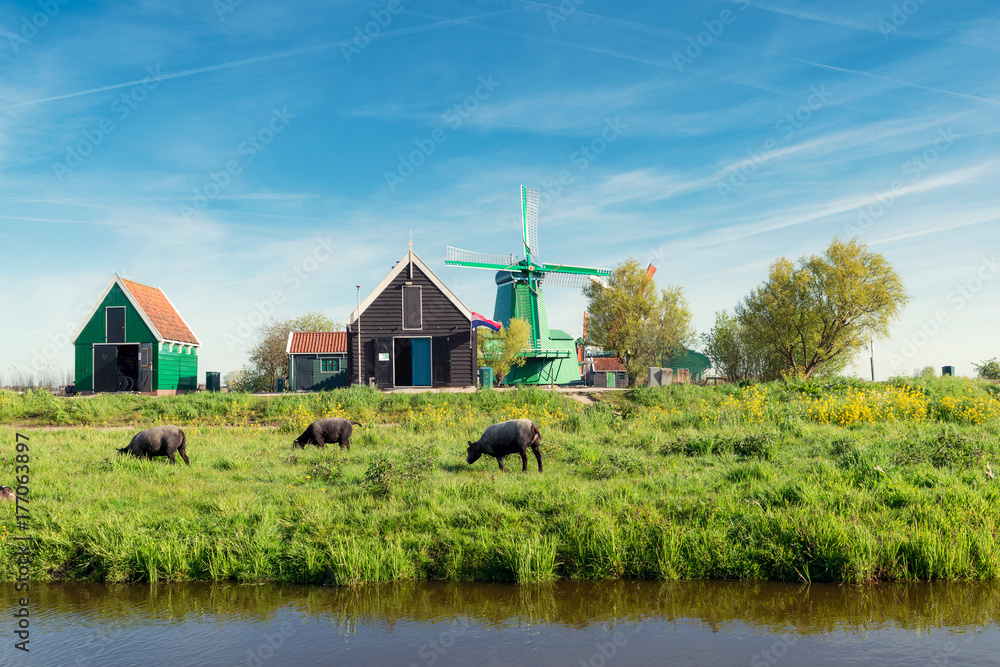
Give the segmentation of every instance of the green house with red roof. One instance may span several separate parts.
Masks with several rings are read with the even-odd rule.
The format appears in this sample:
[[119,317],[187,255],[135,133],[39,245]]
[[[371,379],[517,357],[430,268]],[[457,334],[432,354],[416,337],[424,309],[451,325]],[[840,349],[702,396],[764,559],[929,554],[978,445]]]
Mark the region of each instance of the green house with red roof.
[[75,355],[75,391],[80,392],[137,392],[161,395],[180,393],[197,390],[199,341],[165,294],[160,289],[123,279],[115,273],[74,335]]

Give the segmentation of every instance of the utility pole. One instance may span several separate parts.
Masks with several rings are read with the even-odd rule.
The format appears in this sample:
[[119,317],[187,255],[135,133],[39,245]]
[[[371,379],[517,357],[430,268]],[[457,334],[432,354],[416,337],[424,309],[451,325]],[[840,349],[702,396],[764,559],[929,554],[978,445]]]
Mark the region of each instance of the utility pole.
[[873,350],[873,339],[870,339],[870,352],[871,376],[873,383],[875,380],[874,373]]

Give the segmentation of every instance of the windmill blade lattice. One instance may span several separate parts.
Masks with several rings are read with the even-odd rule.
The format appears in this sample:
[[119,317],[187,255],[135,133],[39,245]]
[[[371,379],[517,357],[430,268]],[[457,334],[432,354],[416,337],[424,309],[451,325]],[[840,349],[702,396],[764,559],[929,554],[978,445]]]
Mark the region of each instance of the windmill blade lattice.
[[553,286],[577,288],[582,288],[593,283],[597,283],[606,287],[608,283],[606,276],[601,276],[552,272],[546,275],[542,282],[544,286]]
[[534,188],[529,188],[522,186],[522,218],[524,243],[526,250],[526,259],[538,255],[538,243],[537,232],[538,210],[540,191]]
[[[496,270],[498,265],[510,266],[514,266],[517,262],[512,254],[506,255],[489,254],[466,250],[450,246],[446,246],[446,263],[454,263],[473,268],[483,268],[492,270]],[[484,266],[476,266],[480,264]]]

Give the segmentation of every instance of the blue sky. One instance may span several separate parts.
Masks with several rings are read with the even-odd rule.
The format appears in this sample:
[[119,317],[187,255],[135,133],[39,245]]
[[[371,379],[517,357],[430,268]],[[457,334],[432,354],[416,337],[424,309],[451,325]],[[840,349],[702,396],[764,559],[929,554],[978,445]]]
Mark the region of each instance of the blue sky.
[[[445,245],[493,253],[519,253],[519,185],[541,188],[540,260],[610,267],[629,257],[656,265],[658,283],[682,285],[700,334],[762,281],[772,260],[821,253],[835,235],[860,238],[899,270],[912,299],[889,339],[875,344],[876,378],[947,364],[970,376],[972,363],[1000,355],[1000,187],[1000,9],[994,2],[765,2],[617,3],[603,0],[450,2],[441,0],[318,3],[235,0],[117,3],[45,0],[0,4],[0,378],[39,363],[59,372],[73,368],[71,334],[113,273],[163,289],[202,341],[200,370],[232,371],[246,361],[247,325],[272,312],[287,317],[317,309],[342,322],[364,297],[406,251],[411,231],[415,249],[472,309],[491,315],[495,291],[491,273],[444,266]],[[551,287],[546,293],[550,322],[578,336],[586,302],[575,289]],[[868,376],[867,354],[852,371]]]

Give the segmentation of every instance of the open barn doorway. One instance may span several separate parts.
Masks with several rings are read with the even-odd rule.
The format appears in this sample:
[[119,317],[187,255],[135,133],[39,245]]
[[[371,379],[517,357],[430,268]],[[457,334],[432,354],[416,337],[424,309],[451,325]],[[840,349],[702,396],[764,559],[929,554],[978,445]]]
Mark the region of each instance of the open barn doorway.
[[118,392],[151,391],[152,381],[151,344],[94,344],[94,392]]
[[396,337],[393,342],[394,380],[394,385],[399,387],[416,386],[431,386],[431,347],[430,338],[423,337],[417,338],[402,338]]

